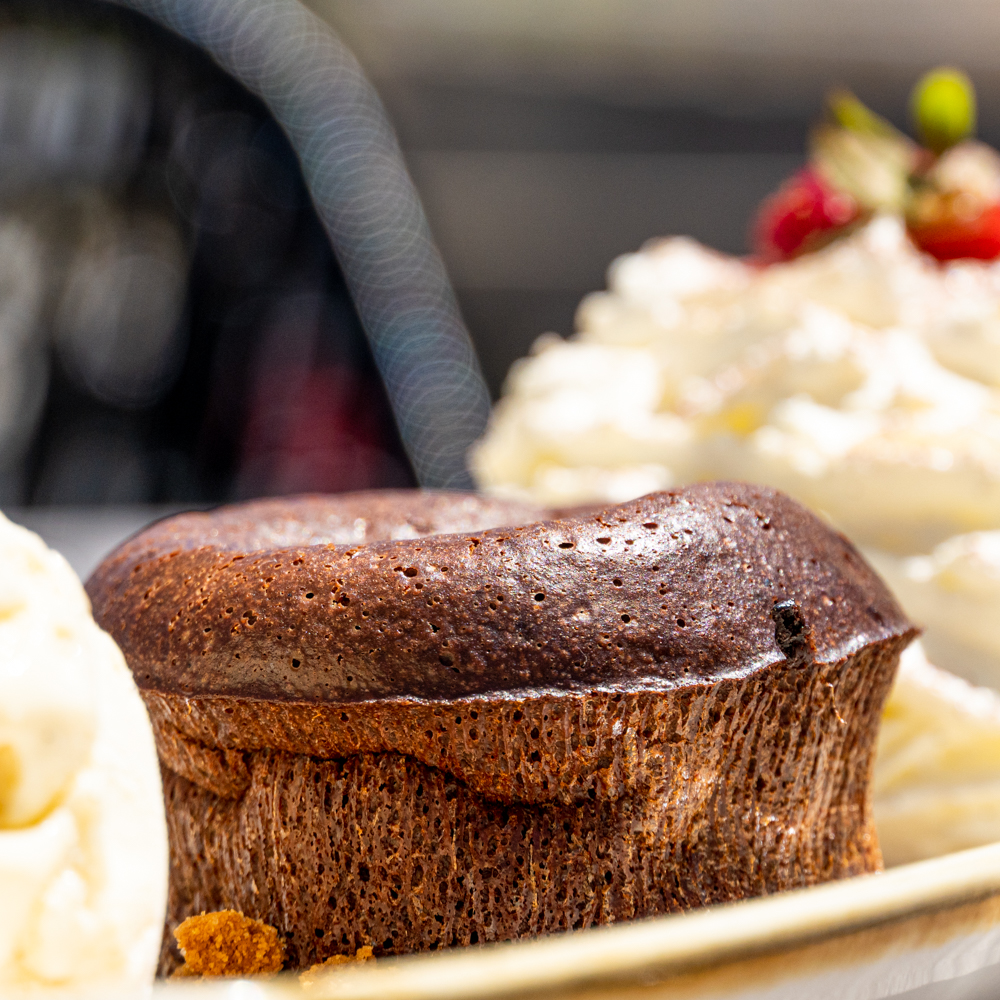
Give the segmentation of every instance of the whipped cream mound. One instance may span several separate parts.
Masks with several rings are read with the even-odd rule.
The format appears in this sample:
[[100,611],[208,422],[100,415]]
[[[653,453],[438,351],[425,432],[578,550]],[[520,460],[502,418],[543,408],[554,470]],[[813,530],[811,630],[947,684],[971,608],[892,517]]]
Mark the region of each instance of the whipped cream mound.
[[713,252],[684,237],[662,241],[612,264],[608,291],[587,297],[578,311],[578,334],[566,341],[548,334],[512,369],[487,434],[472,453],[472,469],[484,490],[555,504],[617,502],[630,484],[646,489],[703,479],[741,478],[777,486],[828,516],[858,543],[902,554],[925,553],[951,535],[1000,528],[1000,265],[972,260],[941,265],[912,247],[898,218],[880,217],[824,250],[763,269]]
[[873,781],[873,809],[886,865],[902,864],[1000,840],[1000,693],[980,688],[929,664],[919,641],[903,652],[898,675],[884,712],[877,749]]
[[956,533],[1000,525],[1000,392],[941,367],[921,340],[902,327],[874,332],[820,306],[805,303],[796,326],[762,344],[734,365],[699,385],[691,384],[682,405],[692,417],[695,438],[701,445],[684,470],[690,479],[722,476],[769,483],[826,514],[857,543],[903,552],[923,551]]
[[935,664],[980,684],[1000,689],[1000,530],[956,536],[937,546],[930,554],[902,558],[875,551],[866,551],[866,555],[890,586],[911,617],[926,628],[924,645]]
[[692,435],[686,421],[677,414],[659,411],[663,378],[644,350],[568,341],[552,336],[538,340],[534,356],[515,363],[510,378],[517,383],[517,396],[500,402],[490,436],[480,448],[479,457],[491,470],[493,493],[519,495],[525,483],[533,485],[532,495],[553,506],[599,499],[621,502],[674,483],[671,470],[687,453]]
[[167,887],[167,841],[157,757],[145,709],[119,649],[92,619],[88,599],[69,565],[35,535],[0,516],[0,997],[130,997],[151,986],[161,939]]

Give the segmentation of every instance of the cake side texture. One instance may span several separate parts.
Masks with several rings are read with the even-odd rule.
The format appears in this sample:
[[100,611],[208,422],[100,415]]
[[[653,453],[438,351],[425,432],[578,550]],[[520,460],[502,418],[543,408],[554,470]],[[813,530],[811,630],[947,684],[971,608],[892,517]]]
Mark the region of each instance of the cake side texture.
[[[879,870],[881,863],[868,792],[878,717],[904,640],[897,639],[831,664],[792,668],[670,692],[568,696],[506,703],[491,721],[458,703],[440,708],[436,731],[444,741],[450,731],[493,721],[517,732],[519,715],[551,726],[538,731],[536,760],[547,762],[545,739],[570,720],[584,742],[596,731],[619,728],[641,734],[645,752],[629,789],[617,796],[595,794],[576,801],[502,802],[443,769],[397,752],[363,752],[333,759],[264,748],[243,756],[248,782],[238,796],[225,797],[164,768],[172,851],[169,927],[198,912],[231,907],[275,925],[286,936],[290,964],[297,969],[370,943],[382,955],[523,937],[672,912]],[[608,770],[623,766],[615,744],[604,748]],[[161,968],[170,971],[180,959],[166,941]]]

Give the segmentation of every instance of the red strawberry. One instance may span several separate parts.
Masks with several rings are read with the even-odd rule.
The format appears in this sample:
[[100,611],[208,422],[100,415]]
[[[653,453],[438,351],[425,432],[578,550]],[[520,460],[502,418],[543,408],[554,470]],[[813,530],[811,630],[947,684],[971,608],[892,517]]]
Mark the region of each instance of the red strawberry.
[[852,197],[832,187],[812,167],[806,167],[795,174],[762,203],[754,223],[752,237],[755,255],[762,263],[771,263],[789,259],[823,244],[839,230],[856,219],[860,213],[857,205]]
[[916,245],[925,252],[942,261],[964,258],[991,260],[1000,256],[1000,204],[992,204],[969,219],[957,213],[944,213],[929,221],[917,222],[911,219],[909,226],[909,234]]

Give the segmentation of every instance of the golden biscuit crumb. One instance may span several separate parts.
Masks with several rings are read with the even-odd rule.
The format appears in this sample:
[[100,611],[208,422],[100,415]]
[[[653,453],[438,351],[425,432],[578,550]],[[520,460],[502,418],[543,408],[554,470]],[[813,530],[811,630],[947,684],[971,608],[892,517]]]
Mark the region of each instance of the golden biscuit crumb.
[[233,910],[222,910],[189,917],[175,929],[174,934],[186,963],[174,973],[174,977],[202,976],[206,977],[264,975],[277,973],[282,968],[285,957],[284,945],[274,927]]
[[299,979],[301,984],[305,987],[311,986],[317,981],[319,973],[333,967],[349,963],[375,961],[372,945],[365,945],[357,949],[355,956],[341,955],[335,955],[330,957],[323,962],[314,965],[300,974]]

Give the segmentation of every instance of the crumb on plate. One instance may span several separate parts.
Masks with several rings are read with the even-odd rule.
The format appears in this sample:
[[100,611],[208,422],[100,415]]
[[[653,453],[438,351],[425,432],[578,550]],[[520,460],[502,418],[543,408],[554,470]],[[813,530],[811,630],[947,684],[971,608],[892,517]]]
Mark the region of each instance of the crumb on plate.
[[307,970],[300,974],[299,978],[302,985],[306,987],[312,986],[317,980],[320,973],[337,966],[350,963],[374,961],[373,949],[371,945],[365,945],[357,949],[355,956],[343,955],[334,955],[328,958],[324,962],[313,965]]
[[281,970],[285,959],[284,946],[275,928],[259,920],[249,918],[234,910],[222,910],[189,917],[173,931],[186,962],[174,973],[175,977],[204,976],[208,977],[261,975],[274,974]]

